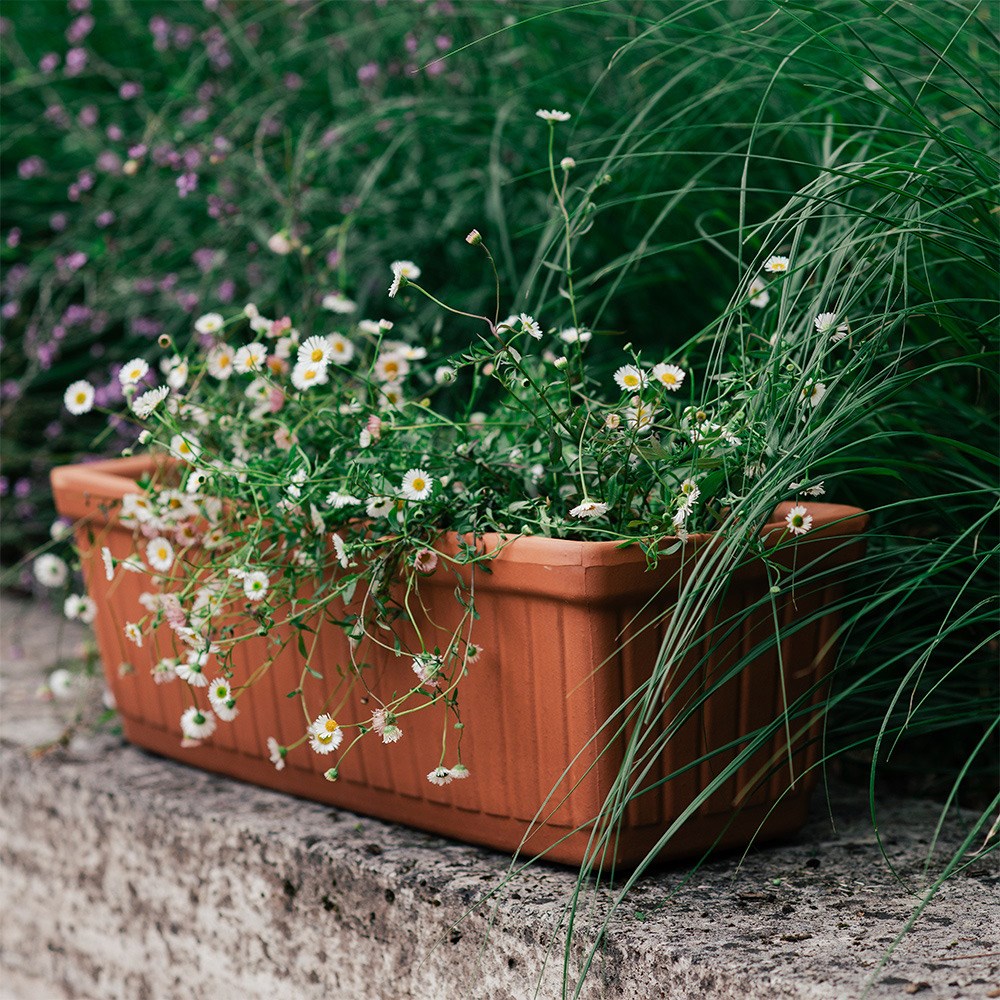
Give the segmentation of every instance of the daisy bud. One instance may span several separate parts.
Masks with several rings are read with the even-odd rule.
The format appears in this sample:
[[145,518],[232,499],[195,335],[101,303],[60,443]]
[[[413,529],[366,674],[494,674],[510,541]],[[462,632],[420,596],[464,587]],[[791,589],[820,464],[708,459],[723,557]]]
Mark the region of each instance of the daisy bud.
[[560,370],[564,369],[568,363],[568,358],[564,356],[560,356],[555,359],[553,363],[556,368]]
[[161,334],[158,339],[158,344],[160,348],[165,349],[169,348],[172,343],[170,336],[166,334]]
[[560,161],[560,165],[563,170],[568,171],[572,169],[576,166],[576,161],[572,157],[566,156]]
[[481,244],[482,238],[478,230],[474,229],[464,238],[468,244],[474,246]]
[[140,164],[136,159],[127,159],[122,167],[122,172],[127,176],[133,176],[138,172]]

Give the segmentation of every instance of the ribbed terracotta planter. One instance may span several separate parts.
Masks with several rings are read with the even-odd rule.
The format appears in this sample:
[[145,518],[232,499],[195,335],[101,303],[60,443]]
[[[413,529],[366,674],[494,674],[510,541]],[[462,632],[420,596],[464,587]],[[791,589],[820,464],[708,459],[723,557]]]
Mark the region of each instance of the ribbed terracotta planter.
[[[220,724],[210,741],[186,750],[180,746],[179,717],[191,702],[180,681],[158,686],[149,674],[152,663],[175,650],[168,628],[139,650],[123,636],[123,624],[143,617],[138,595],[151,587],[147,577],[121,571],[108,583],[98,550],[105,544],[118,559],[135,553],[134,533],[116,522],[115,506],[155,464],[149,456],[57,468],[51,478],[60,514],[74,520],[89,591],[99,608],[95,627],[106,674],[130,742],[192,765],[344,808],[509,852],[518,849],[564,863],[581,863],[593,824],[622,762],[624,741],[591,738],[652,669],[665,626],[642,627],[673,602],[682,573],[681,553],[667,557],[650,573],[638,547],[618,548],[615,543],[519,538],[474,577],[478,621],[472,638],[484,651],[459,688],[465,731],[462,756],[473,777],[438,788],[425,779],[439,758],[444,713],[431,708],[406,717],[404,740],[386,747],[375,737],[362,739],[346,759],[338,782],[322,777],[332,760],[303,747],[289,753],[285,770],[277,772],[266,756],[267,737],[291,744],[302,734],[304,721],[298,701],[285,696],[301,682],[302,658],[290,642],[262,681],[241,700],[238,719]],[[739,751],[741,736],[777,719],[785,705],[811,689],[814,705],[822,698],[822,680],[832,664],[846,567],[862,555],[866,516],[856,508],[809,502],[813,531],[776,555],[780,564],[809,568],[810,584],[776,598],[780,624],[808,623],[782,640],[784,695],[774,646],[772,605],[741,616],[769,587],[762,564],[741,567],[711,620],[719,626],[706,662],[693,657],[674,672],[679,681],[695,672],[668,710],[674,718],[705,683],[720,678],[738,657],[763,644],[753,663],[713,693],[674,734],[643,785],[684,770],[629,804],[615,853],[602,861],[627,866],[643,859],[665,830]],[[789,835],[804,823],[815,777],[805,771],[816,758],[820,722],[805,715],[792,723],[794,788],[789,791],[789,760],[784,727],[704,803],[671,839],[660,858],[690,856],[715,845],[730,848]],[[443,564],[420,588],[435,624],[423,626],[429,647],[460,623],[454,573]],[[362,648],[363,659],[377,663],[385,694],[412,684],[409,660]],[[319,660],[326,674],[348,661],[346,636],[332,625],[319,633]],[[264,639],[237,647],[235,686],[266,657]],[[362,721],[372,710],[355,701],[337,714],[345,722]],[[306,676],[311,704],[323,703],[326,682]],[[682,551],[689,561],[711,544],[709,536],[697,536]],[[777,540],[787,508],[781,507],[764,533]],[[444,536],[439,548],[456,552],[456,538]]]

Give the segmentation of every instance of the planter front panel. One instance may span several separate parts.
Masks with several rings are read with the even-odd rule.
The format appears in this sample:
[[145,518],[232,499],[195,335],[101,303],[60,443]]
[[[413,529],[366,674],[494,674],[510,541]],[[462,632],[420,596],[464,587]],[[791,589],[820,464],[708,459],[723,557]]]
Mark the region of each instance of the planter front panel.
[[[177,655],[176,639],[165,625],[140,650],[124,638],[124,624],[144,616],[138,595],[152,588],[149,577],[120,570],[107,582],[99,551],[104,544],[121,560],[135,553],[133,533],[116,522],[109,505],[135,488],[134,479],[152,460],[130,460],[57,470],[52,477],[61,514],[84,519],[76,530],[89,590],[99,609],[95,627],[106,674],[130,742],[193,765],[302,796],[506,851],[546,852],[550,859],[578,865],[585,854],[593,820],[611,789],[623,759],[631,696],[648,677],[668,627],[670,588],[649,601],[676,568],[666,560],[651,574],[640,552],[602,543],[552,542],[550,562],[538,560],[552,540],[529,539],[508,548],[475,580],[478,620],[471,637],[484,651],[460,684],[464,759],[473,777],[437,787],[425,779],[440,757],[442,729],[455,721],[436,705],[402,718],[403,740],[387,747],[374,734],[362,739],[346,758],[337,783],[322,777],[338,755],[319,756],[305,746],[290,752],[280,773],[266,758],[269,735],[286,745],[298,739],[307,723],[300,700],[286,695],[302,686],[312,715],[328,710],[344,722],[363,721],[378,703],[362,703],[363,686],[340,680],[350,662],[347,636],[336,626],[324,626],[314,638],[322,681],[307,674],[295,642],[288,642],[255,689],[239,700],[240,715],[231,723],[220,722],[209,743],[181,747],[178,718],[192,702],[184,682],[155,683],[149,669],[160,657]],[[748,743],[740,736],[780,718],[784,706],[811,690],[813,704],[822,698],[821,681],[832,664],[844,565],[861,556],[863,518],[855,517],[796,546],[798,564],[815,559],[826,571],[811,588],[776,598],[777,619],[792,632],[774,648],[772,605],[745,615],[768,586],[762,569],[741,571],[709,621],[715,633],[675,668],[655,703],[666,702],[662,727],[677,721],[665,747],[642,746],[637,789],[651,789],[628,802],[615,854],[602,862],[629,865],[641,860],[692,801]],[[670,839],[662,858],[685,856],[712,846],[735,847],[788,834],[803,823],[814,778],[806,771],[815,760],[819,720],[804,713],[791,720],[792,760],[783,723]],[[443,567],[420,584],[432,623],[421,625],[430,645],[459,625],[462,611],[454,597],[455,575]],[[410,656],[396,658],[366,639],[356,657],[378,667],[364,676],[386,697],[411,685]],[[234,687],[259,668],[274,648],[256,638],[236,647]],[[751,665],[726,680],[734,662],[761,646]],[[690,711],[692,700],[707,686],[719,686],[703,704]],[[414,648],[412,635],[402,625],[396,632],[406,648]],[[97,472],[89,492],[77,471]],[[837,508],[834,519],[857,514],[852,508]]]

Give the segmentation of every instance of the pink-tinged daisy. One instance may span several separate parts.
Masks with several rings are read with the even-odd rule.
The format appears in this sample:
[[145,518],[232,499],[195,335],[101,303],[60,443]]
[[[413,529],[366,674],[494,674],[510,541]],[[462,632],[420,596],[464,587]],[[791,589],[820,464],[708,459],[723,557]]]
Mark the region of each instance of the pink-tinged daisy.
[[440,656],[425,652],[414,657],[411,665],[414,672],[422,682],[431,686],[436,686],[444,662]]
[[74,416],[85,414],[91,410],[94,404],[95,394],[95,388],[91,383],[85,380],[78,380],[69,385],[64,394],[64,404],[67,410]]
[[285,758],[287,754],[287,748],[279,744],[277,740],[273,737],[268,737],[267,742],[267,747],[270,761],[274,766],[277,771],[283,770],[285,766]]
[[322,714],[309,727],[310,746],[316,753],[327,754],[337,750],[343,739],[343,731],[335,720],[329,714]]
[[465,661],[466,665],[475,664],[481,658],[483,650],[480,645],[472,643],[467,643],[465,653]]
[[471,776],[467,767],[461,763],[458,763],[449,770],[449,774],[452,780],[463,780]]
[[417,552],[414,558],[414,566],[418,572],[425,573],[433,573],[438,564],[438,554],[432,549],[422,549]]
[[424,470],[418,468],[408,470],[403,478],[401,486],[401,494],[406,500],[417,501],[423,500],[430,496],[434,481]]
[[792,534],[801,535],[809,531],[812,526],[813,518],[808,512],[806,507],[798,505],[790,510],[786,516],[786,522],[788,529]]
[[372,721],[372,728],[381,737],[384,744],[391,744],[399,741],[404,734],[397,724],[397,718],[392,712],[382,709],[373,712]]
[[179,675],[175,672],[179,662],[176,658],[162,658],[153,665],[150,672],[156,684],[160,685],[175,680]]
[[790,262],[787,256],[772,255],[764,264],[764,270],[769,273],[782,273],[788,270]]
[[180,722],[183,735],[189,740],[200,740],[210,737],[216,728],[216,719],[212,712],[207,710],[202,710],[195,706],[188,709],[182,714]]
[[582,519],[591,519],[603,516],[609,510],[609,505],[603,502],[589,500],[585,500],[568,512],[570,516]]
[[619,368],[614,374],[614,380],[623,391],[636,391],[644,387],[647,383],[647,375],[634,365],[626,365]]
[[441,766],[439,766],[427,774],[427,779],[431,784],[442,786],[449,784],[453,779],[450,769]]
[[571,117],[571,113],[564,111],[552,109],[550,110],[540,109],[535,112],[536,116],[545,121],[554,123],[568,121]]
[[665,364],[661,363],[654,366],[652,370],[652,378],[670,391],[675,391],[679,390],[686,376],[685,371],[678,366],[670,364]]

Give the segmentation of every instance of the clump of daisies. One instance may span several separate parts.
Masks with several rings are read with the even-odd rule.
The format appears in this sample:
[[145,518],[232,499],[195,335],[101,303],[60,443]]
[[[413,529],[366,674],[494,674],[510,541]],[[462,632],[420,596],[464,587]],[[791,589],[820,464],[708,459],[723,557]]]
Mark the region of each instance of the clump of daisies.
[[[756,403],[765,389],[795,415],[792,431],[819,418],[833,384],[824,370],[774,364],[747,357],[746,369],[706,380],[682,351],[639,349],[590,326],[577,310],[569,263],[584,209],[567,203],[565,176],[577,166],[571,156],[555,161],[552,141],[549,164],[553,201],[565,225],[564,312],[550,314],[527,303],[513,303],[509,313],[469,314],[437,301],[414,260],[386,262],[386,316],[363,316],[343,289],[323,293],[320,318],[303,327],[298,319],[248,302],[238,313],[208,313],[195,320],[188,341],[161,340],[159,356],[132,359],[118,374],[140,445],[164,457],[163,471],[122,501],[118,519],[133,534],[134,552],[124,556],[102,548],[100,567],[110,581],[122,573],[139,574],[143,585],[135,615],[123,625],[123,642],[162,684],[182,684],[188,706],[178,721],[178,734],[188,745],[204,742],[239,715],[241,701],[290,642],[306,660],[306,672],[291,696],[302,704],[302,733],[286,746],[268,737],[266,751],[278,770],[305,753],[334,758],[326,776],[336,780],[344,758],[359,739],[404,744],[413,710],[436,708],[450,720],[439,761],[428,761],[427,780],[441,786],[470,775],[462,760],[461,679],[491,657],[475,640],[475,598],[458,569],[488,557],[473,543],[447,555],[437,543],[444,532],[642,543],[651,555],[715,528],[785,446],[774,431],[774,416]],[[421,582],[437,574],[457,579],[462,613],[451,636],[418,637],[419,648],[403,649],[392,627],[418,607]],[[748,324],[780,294],[779,282],[795,279],[794,261],[775,253],[740,293]],[[443,352],[437,336],[408,321],[400,303],[412,295],[430,295],[461,330],[460,352]],[[792,482],[784,497],[795,502],[785,524],[790,537],[810,531],[809,499],[823,494],[822,482]],[[365,715],[349,718],[346,695],[315,703],[313,676],[365,686]],[[368,649],[391,648],[411,664],[384,690],[365,673]],[[324,619],[347,632],[349,662],[321,663],[314,625]],[[68,585],[68,566],[48,552],[34,563],[37,582],[54,590]],[[832,307],[816,311],[813,332],[835,348],[847,323]],[[233,652],[245,640],[264,640],[265,657],[250,676],[240,675]],[[66,410],[81,415],[95,407],[93,387],[77,381],[65,390]],[[80,594],[65,596],[66,616],[91,621],[96,609]],[[474,229],[464,242],[493,265],[488,238]],[[572,115],[543,108],[537,115],[555,133]]]

